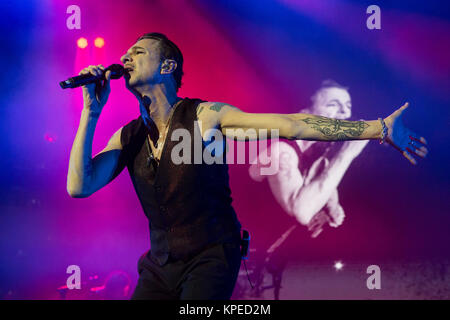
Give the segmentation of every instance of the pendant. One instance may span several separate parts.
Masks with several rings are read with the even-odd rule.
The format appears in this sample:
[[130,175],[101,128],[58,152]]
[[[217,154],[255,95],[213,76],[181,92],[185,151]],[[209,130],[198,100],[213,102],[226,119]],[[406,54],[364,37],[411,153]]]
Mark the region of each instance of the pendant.
[[153,154],[150,154],[148,158],[147,156],[147,167],[149,167],[152,163],[152,161],[154,158]]

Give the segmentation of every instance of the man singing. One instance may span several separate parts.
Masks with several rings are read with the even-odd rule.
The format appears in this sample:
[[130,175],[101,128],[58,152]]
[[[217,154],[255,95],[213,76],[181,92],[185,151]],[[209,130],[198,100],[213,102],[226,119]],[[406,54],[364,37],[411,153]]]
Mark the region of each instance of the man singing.
[[[149,220],[151,248],[139,261],[139,280],[132,299],[230,299],[240,266],[240,225],[232,205],[227,163],[216,163],[173,162],[172,156],[177,140],[176,130],[183,129],[193,137],[200,134],[202,141],[199,151],[203,154],[216,128],[227,137],[239,140],[246,140],[245,130],[252,129],[265,133],[277,129],[282,139],[323,141],[379,139],[388,143],[401,152],[411,163],[416,164],[415,156],[424,157],[427,152],[425,139],[412,132],[403,125],[401,118],[407,103],[386,118],[370,121],[347,121],[300,113],[292,114],[264,114],[246,113],[228,104],[178,97],[177,92],[181,85],[183,58],[179,48],[165,36],[158,33],[148,33],[139,38],[121,59],[127,72],[125,76],[126,87],[138,98],[141,115],[116,131],[102,151],[92,158],[92,143],[96,124],[110,92],[110,72],[106,71],[104,83],[90,84],[83,87],[84,105],[79,126],[70,155],[67,184],[68,193],[73,197],[87,197],[103,187],[116,177],[126,165],[144,212]],[[80,74],[91,73],[99,76],[105,68],[100,64],[83,69]],[[187,156],[193,159],[198,148],[193,138],[191,144],[192,153]]]
[[[265,248],[264,257],[260,257],[260,264],[253,253],[253,277],[256,281],[255,289],[251,290],[246,280],[238,281],[241,296],[257,296],[268,288],[273,288],[274,298],[278,301],[282,284],[282,276],[287,265],[296,256],[301,255],[301,249],[310,245],[311,241],[304,230],[298,226],[304,225],[308,229],[311,239],[319,236],[327,225],[338,228],[343,222],[345,215],[344,210],[340,204],[337,187],[350,165],[359,155],[370,140],[359,140],[340,142],[323,142],[299,140],[292,141],[273,141],[268,149],[262,150],[255,163],[250,166],[249,171],[251,177],[256,181],[260,182],[266,179],[269,188],[280,208],[273,212],[282,231],[271,238],[268,232],[264,230],[265,238],[270,241],[261,248]],[[311,98],[312,104],[307,108],[299,110],[299,112],[343,120],[349,119],[352,114],[351,96],[347,88],[332,80],[325,80]],[[259,159],[267,159],[278,164],[278,169],[271,174],[263,174],[262,167],[267,167],[270,163],[266,164]],[[293,218],[280,217],[281,209]],[[270,207],[271,199],[267,198],[266,206]],[[271,279],[271,283],[267,286],[267,278]],[[272,214],[269,209],[264,215]],[[294,255],[292,248],[296,248]],[[273,217],[267,216],[268,220]]]

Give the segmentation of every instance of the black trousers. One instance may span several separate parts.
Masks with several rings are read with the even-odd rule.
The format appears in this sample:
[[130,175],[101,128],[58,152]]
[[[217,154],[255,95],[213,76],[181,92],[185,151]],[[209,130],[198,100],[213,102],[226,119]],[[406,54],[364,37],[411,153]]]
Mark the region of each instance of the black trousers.
[[236,242],[219,244],[209,247],[187,261],[177,261],[169,260],[165,265],[161,266],[157,264],[149,257],[150,253],[143,256],[138,263],[139,279],[135,290],[131,299],[136,300],[143,299],[166,300],[227,300],[231,297],[238,275],[241,263],[240,244]]

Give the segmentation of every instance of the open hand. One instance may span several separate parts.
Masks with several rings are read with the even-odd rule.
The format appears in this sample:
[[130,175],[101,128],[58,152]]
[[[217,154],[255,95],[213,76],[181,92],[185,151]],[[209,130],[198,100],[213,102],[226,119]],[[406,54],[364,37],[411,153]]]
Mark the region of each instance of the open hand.
[[424,137],[420,136],[404,126],[402,119],[403,114],[410,104],[407,102],[384,120],[388,130],[386,141],[395,148],[402,153],[403,156],[410,161],[414,165],[418,164],[414,156],[415,155],[423,158],[428,154],[428,149],[425,147],[427,143]]

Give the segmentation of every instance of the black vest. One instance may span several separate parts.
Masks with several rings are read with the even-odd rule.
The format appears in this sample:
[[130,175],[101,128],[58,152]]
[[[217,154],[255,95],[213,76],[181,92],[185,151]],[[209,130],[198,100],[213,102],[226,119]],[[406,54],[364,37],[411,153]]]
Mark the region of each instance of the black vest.
[[[149,219],[151,248],[151,258],[160,265],[165,264],[170,257],[175,260],[187,259],[209,246],[219,243],[239,241],[241,226],[231,205],[232,201],[229,183],[228,166],[225,161],[221,164],[207,164],[203,162],[199,164],[194,164],[194,137],[200,137],[202,154],[205,150],[206,143],[202,140],[200,130],[193,124],[197,119],[197,107],[202,100],[185,98],[175,109],[169,124],[169,128],[158,166],[149,165],[147,160],[149,156],[146,140],[149,130],[141,116],[123,127],[121,135],[122,151],[120,156],[118,172],[126,165],[144,212]],[[191,160],[190,164],[175,164],[171,159],[172,149],[182,140],[172,141],[172,131],[182,127],[190,132]]]
[[[318,166],[315,171],[316,172],[315,176],[319,175],[323,171],[324,167],[324,160],[328,161],[335,156],[339,149],[342,144],[341,143],[331,142],[318,141],[304,151],[301,150],[298,144],[294,141],[287,141],[296,151],[299,156],[299,169],[304,179],[307,177],[309,172],[314,165]],[[317,163],[318,160],[323,160],[319,163]]]

